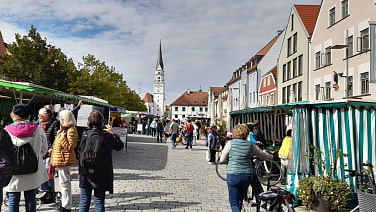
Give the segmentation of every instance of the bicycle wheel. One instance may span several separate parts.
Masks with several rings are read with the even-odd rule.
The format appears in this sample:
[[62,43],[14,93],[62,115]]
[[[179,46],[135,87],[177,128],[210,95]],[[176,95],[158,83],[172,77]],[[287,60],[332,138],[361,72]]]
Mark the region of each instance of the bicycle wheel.
[[226,173],[227,166],[227,162],[221,163],[219,162],[220,156],[221,153],[219,151],[217,154],[216,166],[215,169],[216,167],[216,172],[219,177],[223,180],[226,181],[227,174]]
[[281,169],[278,163],[274,161],[270,160],[266,160],[268,161],[262,161],[258,164],[256,166],[256,172],[257,176],[262,184],[268,186],[268,185],[272,186],[275,185],[280,182],[281,178]]

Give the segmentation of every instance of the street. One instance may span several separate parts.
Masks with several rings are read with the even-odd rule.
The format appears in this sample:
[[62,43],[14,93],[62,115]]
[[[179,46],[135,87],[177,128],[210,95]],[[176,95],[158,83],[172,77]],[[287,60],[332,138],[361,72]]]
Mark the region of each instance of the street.
[[[191,212],[231,211],[229,205],[228,200],[227,187],[226,183],[217,176],[214,165],[209,165],[205,159],[205,140],[198,140],[194,146],[192,151],[189,151],[180,143],[176,148],[172,149],[169,140],[165,143],[156,143],[156,138],[150,136],[130,134],[128,137],[128,151],[113,152],[114,174],[114,195],[106,194],[106,211],[168,211]],[[72,175],[73,211],[77,211],[79,202],[78,171],[76,165],[72,169]],[[37,211],[54,211],[60,206],[57,204],[47,204],[42,206]],[[24,211],[24,202],[22,197],[20,211]],[[59,190],[58,180],[55,178],[56,189]],[[7,211],[7,207],[3,205],[1,211]],[[95,211],[92,205],[91,211]]]

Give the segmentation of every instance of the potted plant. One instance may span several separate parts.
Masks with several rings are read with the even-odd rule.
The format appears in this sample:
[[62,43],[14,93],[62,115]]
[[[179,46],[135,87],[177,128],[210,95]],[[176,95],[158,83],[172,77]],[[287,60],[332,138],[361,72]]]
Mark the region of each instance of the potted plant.
[[[335,151],[331,148],[324,157],[320,156],[323,154],[316,146],[311,146],[312,154],[308,155],[314,165],[320,166],[323,173],[322,175],[306,177],[299,181],[299,185],[298,194],[299,198],[304,206],[308,209],[313,209],[320,212],[329,211],[337,211],[345,207],[350,199],[351,190],[349,185],[347,183],[337,179],[335,179],[334,175],[338,158],[342,156],[348,156],[339,149]],[[327,166],[325,162],[325,158],[329,158],[330,164]],[[332,158],[332,153],[335,155]]]

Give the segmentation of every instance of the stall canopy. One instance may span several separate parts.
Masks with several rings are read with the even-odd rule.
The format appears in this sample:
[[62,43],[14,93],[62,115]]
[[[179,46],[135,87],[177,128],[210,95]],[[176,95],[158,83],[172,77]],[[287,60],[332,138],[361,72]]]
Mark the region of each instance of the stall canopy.
[[12,99],[16,101],[16,103],[43,103],[56,104],[61,103],[72,104],[76,104],[79,100],[83,100],[86,103],[99,106],[110,107],[115,107],[115,106],[88,98],[70,94],[56,90],[26,82],[13,82],[2,80],[0,80],[0,99]]
[[[262,120],[266,120],[260,123],[266,125],[266,129],[275,127],[267,123],[267,118],[262,119],[272,114],[287,116],[291,118],[291,125],[293,130],[292,137],[292,157],[290,160],[287,172],[288,177],[287,189],[295,195],[299,179],[305,175],[327,175],[330,170],[334,171],[335,178],[346,181],[353,187],[355,183],[353,178],[345,178],[346,173],[343,169],[356,170],[361,170],[363,163],[368,162],[376,164],[376,103],[353,99],[346,100],[316,103],[311,103],[307,102],[281,105],[263,108],[258,108],[231,112],[231,119],[245,121],[256,114]],[[308,154],[313,152],[309,145],[314,145],[322,154],[321,158],[325,163],[326,170],[312,163],[309,159]],[[333,162],[337,156],[339,156],[337,161]],[[282,125],[275,125],[278,127],[285,127]],[[336,150],[340,150],[338,155]]]
[[134,116],[131,114],[121,114],[121,118],[131,118]]

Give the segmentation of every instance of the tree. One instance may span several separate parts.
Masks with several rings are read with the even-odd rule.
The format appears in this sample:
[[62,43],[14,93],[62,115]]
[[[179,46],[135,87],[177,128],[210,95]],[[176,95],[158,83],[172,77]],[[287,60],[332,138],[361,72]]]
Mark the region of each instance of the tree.
[[72,59],[67,59],[66,55],[62,53],[60,49],[47,43],[47,39],[41,37],[34,26],[31,26],[28,35],[24,36],[17,34],[15,36],[16,41],[9,45],[8,46],[8,50],[11,54],[4,54],[0,56],[0,73],[6,80],[13,81],[30,82],[39,85],[62,91],[66,91],[68,88],[68,73],[73,72],[75,68],[75,66]]
[[127,86],[125,81],[123,81],[123,75],[116,72],[114,67],[107,66],[105,62],[101,62],[92,55],[87,55],[89,56],[83,57],[83,63],[79,63],[78,66],[77,71],[73,72],[70,78],[69,88],[69,92],[79,95],[84,95],[93,96],[107,100],[111,104],[123,107],[129,110],[133,110],[146,111],[146,107],[143,102],[138,95]]

